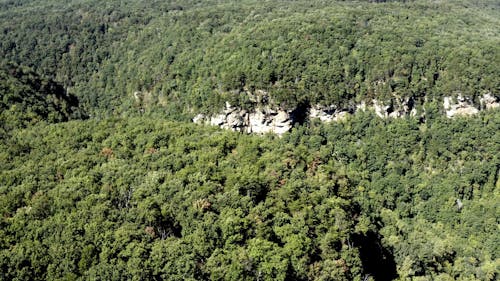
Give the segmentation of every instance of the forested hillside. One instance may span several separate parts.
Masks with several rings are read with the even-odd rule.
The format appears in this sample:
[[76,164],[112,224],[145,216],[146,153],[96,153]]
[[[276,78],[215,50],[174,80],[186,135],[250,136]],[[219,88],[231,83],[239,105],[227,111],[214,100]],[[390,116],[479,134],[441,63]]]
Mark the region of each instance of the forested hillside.
[[[496,280],[500,279],[500,109],[500,43],[500,3],[494,0],[334,1],[180,0],[176,1],[88,0],[0,0],[0,280],[417,280]],[[251,116],[298,114],[296,109],[317,106],[347,108],[396,98],[411,102],[419,114],[385,118],[369,107],[331,122],[305,117],[299,122],[282,121],[291,126],[281,134],[251,135],[193,123],[191,119],[199,113],[209,116],[233,107],[247,114],[265,98],[267,104]],[[472,116],[447,116],[442,103],[477,106]]]
[[387,123],[369,114],[359,114],[354,120],[330,125],[319,124],[299,128],[281,138],[270,135],[259,137],[148,118],[112,119],[101,121],[75,121],[53,125],[44,124],[17,132],[1,149],[0,196],[1,226],[0,239],[0,279],[7,280],[89,280],[389,280],[393,278],[423,280],[496,280],[498,276],[499,258],[498,214],[499,190],[500,113],[452,121],[440,119],[423,127],[414,120],[394,120]]
[[52,1],[3,1],[0,17],[0,55],[19,64],[30,66],[61,83],[80,98],[86,110],[94,114],[123,113],[134,107],[133,93],[137,91],[148,93],[147,108],[159,105],[170,115],[178,117],[182,113],[216,112],[226,100],[245,105],[243,90],[267,90],[277,105],[291,107],[303,102],[340,105],[375,98],[388,99],[394,95],[410,98],[420,104],[427,100],[462,94],[476,101],[484,92],[499,96],[500,32],[500,8],[497,1],[400,1],[385,3],[375,3],[371,1],[164,1],[105,1],[83,0],[67,3]]
[[80,119],[86,117],[85,113],[79,108],[78,99],[74,96],[67,94],[61,85],[49,79],[41,77],[31,70],[10,64],[1,64],[0,69],[0,139],[6,133],[13,129],[26,127],[41,121],[45,121],[53,123],[67,121],[71,119]]

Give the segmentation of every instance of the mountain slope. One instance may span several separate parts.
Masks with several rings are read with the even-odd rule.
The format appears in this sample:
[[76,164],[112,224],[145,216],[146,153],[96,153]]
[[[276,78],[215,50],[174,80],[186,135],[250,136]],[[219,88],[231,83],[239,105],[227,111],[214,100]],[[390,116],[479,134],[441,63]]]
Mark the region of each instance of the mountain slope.
[[[500,110],[500,100],[500,3],[495,0],[333,1],[181,0],[177,1],[93,0],[0,0],[0,57],[13,63],[0,65],[0,280],[353,280],[374,281],[397,280],[499,280],[500,261],[499,209],[500,195]],[[259,136],[192,124],[193,116],[197,120],[244,131],[263,133]],[[398,112],[402,100],[410,107]],[[277,127],[281,135],[268,133]]]
[[4,144],[0,143],[0,260],[0,280],[88,279],[211,280],[418,280],[424,279],[461,280],[496,280],[499,257],[497,225],[499,177],[499,150],[500,114],[491,112],[474,118],[450,120],[443,117],[420,127],[415,120],[396,119],[388,124],[370,114],[359,114],[345,122],[298,128],[280,138],[270,135],[260,137],[182,123],[166,122],[160,119],[142,118],[73,121],[57,124],[41,124],[19,131]]
[[78,108],[79,104],[76,97],[67,94],[63,87],[54,81],[41,77],[28,69],[10,64],[2,64],[0,68],[0,121],[3,132],[9,131],[15,128],[23,128],[41,121],[46,121],[51,123],[67,121],[71,119],[80,118],[86,117],[82,110]]
[[[71,92],[78,96],[86,108],[94,113],[126,112],[135,111],[137,106],[145,108],[164,107],[172,118],[185,114],[216,112],[222,108],[225,101],[243,105],[248,103],[243,90],[266,90],[278,106],[291,108],[303,102],[339,106],[372,99],[387,100],[395,96],[414,99],[418,106],[426,100],[461,94],[478,104],[481,96],[487,92],[499,98],[500,35],[498,30],[500,10],[496,1],[444,1],[417,1],[381,3],[338,1],[206,1],[198,3],[194,1],[136,3],[132,1],[108,1],[105,6],[82,0],[67,5],[54,1],[43,4],[28,4],[10,8],[3,12],[4,17],[1,54],[21,64],[33,65],[70,88]],[[147,102],[139,104],[134,100],[133,92],[147,93]],[[70,13],[76,18],[68,21],[60,17]],[[26,24],[24,29],[13,29],[14,24]],[[47,21],[38,14],[50,14]]]

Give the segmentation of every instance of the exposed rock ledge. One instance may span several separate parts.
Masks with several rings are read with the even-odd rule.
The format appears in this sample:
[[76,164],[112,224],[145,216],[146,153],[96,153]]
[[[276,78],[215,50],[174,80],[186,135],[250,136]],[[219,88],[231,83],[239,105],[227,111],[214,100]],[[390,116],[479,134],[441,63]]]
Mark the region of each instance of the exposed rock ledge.
[[480,100],[481,108],[486,109],[491,109],[498,108],[500,107],[500,103],[499,99],[494,96],[490,93],[486,93],[488,94],[484,94],[482,98]]
[[[385,103],[378,100],[372,100],[369,107],[365,102],[345,108],[337,108],[334,106],[326,106],[314,105],[307,108],[292,110],[286,110],[278,108],[272,108],[266,99],[257,101],[254,109],[250,111],[232,106],[227,102],[222,113],[210,116],[199,114],[193,118],[193,122],[203,124],[218,126],[222,128],[241,132],[262,134],[272,132],[280,135],[290,130],[296,122],[300,122],[299,118],[312,119],[316,118],[324,122],[340,121],[359,111],[372,110],[381,118],[398,118],[406,116],[416,116],[417,112],[414,100],[407,98],[402,98],[394,97],[391,101]],[[459,95],[456,98],[448,97],[443,98],[443,107],[447,117],[451,118],[455,116],[468,116],[476,114],[483,109],[491,109],[500,107],[499,98],[489,93],[484,95],[480,100],[480,108],[476,108],[471,101]],[[266,97],[266,93],[262,92],[258,95]]]
[[327,122],[338,121],[342,120],[346,118],[350,115],[352,111],[348,109],[338,109],[333,106],[324,107],[324,106],[315,105],[310,108],[309,113],[309,118],[317,118],[323,122]]
[[446,116],[450,118],[459,115],[468,116],[476,114],[480,111],[479,110],[473,106],[471,102],[459,95],[456,99],[456,103],[452,97],[444,97],[443,106],[446,112]]
[[490,93],[488,93],[483,95],[480,99],[480,108],[476,108],[472,102],[468,99],[459,94],[456,98],[450,97],[444,97],[443,103],[443,107],[445,111],[448,118],[451,118],[455,116],[470,116],[479,113],[480,109],[492,109],[500,107],[500,104],[497,98],[496,98]]
[[202,114],[198,114],[192,121],[196,123],[203,123],[221,127],[221,128],[250,133],[265,134],[263,133],[273,132],[280,135],[288,131],[292,128],[294,122],[291,111],[287,111],[280,109],[272,109],[268,106],[258,106],[253,111],[249,111],[235,107],[232,107],[227,101],[223,113],[208,117]]

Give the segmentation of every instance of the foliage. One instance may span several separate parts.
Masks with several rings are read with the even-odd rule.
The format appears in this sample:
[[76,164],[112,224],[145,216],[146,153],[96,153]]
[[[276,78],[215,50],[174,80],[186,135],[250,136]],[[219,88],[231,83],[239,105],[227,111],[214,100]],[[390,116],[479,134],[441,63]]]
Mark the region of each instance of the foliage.
[[84,118],[86,117],[82,110],[78,107],[78,100],[73,95],[68,95],[62,86],[52,80],[41,77],[32,71],[21,67],[10,64],[0,64],[0,131],[1,135],[6,133],[15,128],[25,127],[41,121],[54,122],[68,121],[69,119]]
[[[148,117],[135,118],[77,121],[55,124],[40,123],[28,129],[16,130],[1,149],[0,193],[1,221],[0,260],[3,280],[83,279],[120,279],[307,280],[359,280],[372,278],[376,280],[433,278],[447,280],[496,280],[499,257],[497,225],[498,203],[500,114],[493,112],[476,118],[452,120],[438,119],[433,124],[421,125],[414,119],[395,120],[386,123],[368,114],[360,114],[344,122],[333,124],[314,124],[296,129],[280,138],[270,135],[259,137],[181,123],[172,123]],[[463,208],[457,208],[456,199],[462,200]]]
[[[499,280],[500,112],[494,109],[468,118],[447,119],[439,114],[438,101],[444,96],[462,94],[476,103],[485,92],[499,98],[499,4],[495,0],[465,1],[324,1],[190,0],[176,1],[88,0],[64,1],[0,0],[0,280]],[[291,108],[306,104],[347,106],[374,99],[405,98],[426,109],[425,123],[417,118],[379,119],[373,112],[361,111],[341,121],[326,124],[310,119],[279,137],[275,135],[253,136],[186,122],[193,114],[217,112],[225,101],[252,107],[247,92],[268,91],[276,107]]]
[[[498,66],[500,62],[499,6],[495,1],[390,1],[376,4],[371,1],[174,1],[108,1],[104,4],[94,0],[81,0],[68,3],[52,0],[40,2],[28,1],[4,2],[0,14],[0,55],[21,65],[28,65],[58,81],[81,100],[84,109],[95,116],[130,113],[132,109],[153,110],[158,107],[179,119],[193,111],[214,112],[221,108],[225,100],[245,101],[245,91],[266,90],[278,105],[291,108],[303,102],[343,106],[375,98],[385,100],[393,96],[410,99],[421,105],[425,99],[461,94],[478,103],[478,98],[488,92],[498,96],[500,89]],[[144,98],[134,99],[134,92],[142,93]]]

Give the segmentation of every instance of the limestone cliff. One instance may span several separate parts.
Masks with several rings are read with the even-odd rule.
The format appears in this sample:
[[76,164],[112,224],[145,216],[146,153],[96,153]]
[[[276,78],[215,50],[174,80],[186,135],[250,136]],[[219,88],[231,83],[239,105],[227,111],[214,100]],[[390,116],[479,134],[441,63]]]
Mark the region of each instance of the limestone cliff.
[[222,113],[211,116],[207,116],[200,114],[193,118],[193,121],[197,123],[203,123],[221,127],[221,128],[250,133],[264,134],[265,133],[272,132],[280,135],[290,130],[294,123],[292,117],[291,111],[288,111],[280,109],[273,109],[266,105],[261,105],[250,111],[231,106],[227,101],[225,107]]
[[[425,112],[417,112],[416,103],[412,98],[402,98],[394,95],[389,101],[383,101],[375,99],[368,102],[363,102],[345,107],[314,105],[309,105],[304,108],[298,108],[291,110],[287,110],[271,104],[275,104],[269,99],[268,94],[264,91],[256,91],[256,94],[247,93],[256,106],[252,110],[247,110],[236,107],[227,102],[221,113],[210,116],[199,114],[193,118],[193,122],[203,124],[218,126],[222,128],[241,132],[262,134],[270,132],[280,135],[290,130],[294,124],[299,123],[305,119],[309,120],[318,119],[324,122],[334,122],[343,120],[359,111],[371,110],[381,118],[401,118],[407,116],[425,115]],[[491,109],[500,107],[500,99],[492,94],[488,93],[480,97],[480,104],[478,108],[468,99],[459,94],[457,97],[445,97],[442,104],[446,116],[450,118],[457,116],[468,116],[476,114],[482,110]]]

